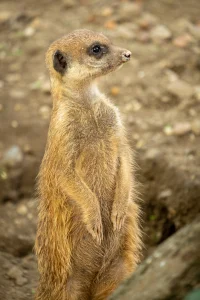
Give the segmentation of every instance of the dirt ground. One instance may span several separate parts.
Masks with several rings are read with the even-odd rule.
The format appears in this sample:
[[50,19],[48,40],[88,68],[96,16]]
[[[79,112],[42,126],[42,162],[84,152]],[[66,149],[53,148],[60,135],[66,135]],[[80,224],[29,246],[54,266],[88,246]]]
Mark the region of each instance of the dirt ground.
[[[37,2],[32,0],[11,1],[1,0],[0,5],[0,140],[0,288],[0,299],[10,300],[15,299],[33,299],[38,276],[36,262],[33,252],[37,213],[37,201],[35,195],[35,180],[44,151],[51,110],[51,100],[48,75],[43,57],[50,43],[59,37],[77,28],[86,28],[105,33],[116,44],[132,51],[132,60],[119,71],[102,79],[101,88],[120,109],[127,125],[130,142],[134,150],[137,163],[137,176],[140,187],[145,249],[144,258],[151,254],[156,247],[184,226],[194,220],[200,213],[200,88],[200,0],[107,1],[77,0],[41,0]],[[196,287],[196,283],[187,288],[190,289]]]

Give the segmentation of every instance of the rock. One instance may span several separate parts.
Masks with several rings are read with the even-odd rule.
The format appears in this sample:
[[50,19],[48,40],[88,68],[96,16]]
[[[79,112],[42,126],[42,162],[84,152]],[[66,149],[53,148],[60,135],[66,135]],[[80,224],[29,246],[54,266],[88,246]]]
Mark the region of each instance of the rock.
[[30,27],[34,29],[34,30],[39,29],[41,28],[43,23],[41,19],[38,17],[34,17],[33,21],[30,23]]
[[[134,40],[136,36],[135,31],[135,26],[128,26],[128,24],[126,24],[126,26],[119,24],[121,25],[117,27],[114,33],[114,38],[116,35],[116,37],[125,39],[130,40]],[[132,25],[134,25],[133,23]]]
[[186,34],[181,35],[174,39],[173,42],[173,43],[176,47],[183,48],[187,47],[193,40],[192,36],[186,33]]
[[168,40],[172,37],[172,33],[170,31],[166,26],[162,25],[158,25],[156,26],[151,30],[150,35],[153,41],[158,42],[165,41],[163,40]]
[[200,27],[195,25],[191,23],[188,23],[188,29],[191,35],[195,38],[199,40],[200,40]]
[[158,196],[158,199],[164,199],[170,197],[172,194],[172,190],[171,189],[167,189],[165,190],[164,190],[161,192],[160,193]]
[[41,89],[44,94],[50,94],[50,84],[49,80],[47,80],[43,82],[41,86]]
[[190,131],[191,133],[192,128],[191,124],[188,122],[180,122],[178,123],[177,123],[172,126],[168,125],[164,127],[164,133],[169,136],[171,135],[182,136],[189,133]]
[[186,134],[190,132],[191,130],[191,124],[187,122],[178,122],[180,123],[176,123],[173,127],[171,133],[173,135],[181,136]]
[[33,153],[33,151],[30,145],[29,144],[25,144],[23,147],[23,150],[25,154],[29,154],[32,155]]
[[200,258],[200,238],[199,240],[200,232],[200,221],[199,219],[186,226],[164,242],[139,266],[135,273],[119,287],[109,299],[112,300],[156,300],[160,299],[165,300],[171,299],[182,300],[186,293],[198,284],[199,280]]
[[200,86],[196,86],[194,92],[194,96],[196,100],[200,102]]
[[174,20],[173,25],[174,23],[174,27],[177,33],[180,34],[181,34],[188,31],[188,27],[190,26],[190,23],[188,19],[186,17],[185,19],[183,15],[182,17],[178,18],[176,19],[178,20]]
[[14,120],[11,122],[11,127],[13,128],[17,128],[19,125],[18,121]]
[[0,24],[3,23],[8,22],[11,17],[11,12],[9,11],[5,11],[1,10],[0,13]]
[[15,145],[10,148],[4,153],[2,161],[4,165],[5,165],[12,168],[18,167],[23,161],[23,153],[20,147],[16,145]]
[[132,109],[134,112],[138,111],[142,108],[142,104],[140,103],[136,100],[135,100],[133,101],[132,102]]
[[34,35],[35,33],[35,28],[34,28],[30,26],[28,27],[26,27],[23,33],[25,37],[30,37]]
[[177,73],[169,69],[167,69],[166,72],[167,78],[168,76],[168,81],[171,82],[177,82],[178,78],[178,77]]
[[170,83],[167,88],[168,93],[169,93],[175,96],[180,99],[186,98],[190,98],[194,93],[194,90],[192,86],[186,82],[185,82],[181,80],[177,80]]
[[143,79],[146,75],[146,73],[142,70],[140,70],[137,75],[139,79]]
[[172,130],[173,130],[171,125],[166,125],[163,130],[164,133],[169,136],[172,135]]
[[158,21],[156,17],[153,15],[149,13],[144,13],[141,18],[140,17],[138,21],[137,22],[137,23],[141,29],[146,30],[150,29],[151,28],[156,25]]
[[194,108],[190,108],[188,112],[190,116],[195,117],[196,117],[198,113]]
[[109,6],[105,7],[101,10],[101,16],[106,17],[108,17],[112,15],[113,13],[113,8]]
[[9,21],[9,25],[12,31],[18,31],[22,32],[22,31],[28,23],[29,23],[34,19],[35,15],[27,12],[23,12],[17,11]]
[[73,0],[62,0],[62,6],[67,9],[73,8],[73,7],[77,5],[77,1]]
[[150,40],[150,36],[148,32],[144,31],[140,31],[140,33],[139,31],[136,37],[137,41],[141,42],[142,43],[146,43],[150,42],[151,38]]
[[132,100],[134,101],[127,103],[128,104],[124,105],[124,108],[123,108],[125,112],[139,111],[140,110],[142,106],[137,100]]
[[16,103],[14,106],[14,110],[16,111],[20,111],[22,109],[22,105],[20,103]]
[[147,151],[145,154],[145,159],[149,160],[153,160],[160,155],[160,153],[159,149],[156,148],[152,148],[148,150]]
[[21,269],[17,266],[13,266],[7,273],[8,277],[15,280],[16,284],[20,286],[25,285],[23,284],[27,283],[27,279],[23,277],[23,273]]
[[2,252],[0,252],[0,299],[3,300],[12,300],[16,299],[21,300],[33,299],[34,297],[33,293],[35,292],[36,287],[38,279],[38,275],[37,268],[36,259],[34,255],[29,255],[23,258],[18,258],[14,257],[10,254]]
[[0,89],[2,89],[3,88],[5,84],[4,81],[0,80]]
[[36,218],[37,212],[35,199],[29,199],[21,201],[18,205],[9,202],[5,203],[1,208],[0,213],[0,229],[1,227],[0,236],[0,251],[5,251],[15,256],[23,256],[28,254],[32,252],[34,244],[36,228]]
[[200,135],[200,122],[197,118],[197,120],[194,120],[191,125],[192,132],[196,135]]
[[[20,81],[21,77],[21,75],[17,73],[10,73],[12,74],[8,74],[6,77],[6,81],[10,83],[12,83]],[[16,94],[14,94],[14,97],[16,97]],[[10,94],[13,95],[13,92]],[[19,97],[18,95],[17,97]]]
[[9,94],[11,95],[9,96],[16,99],[20,99],[25,98],[25,94],[26,95],[24,91],[22,90],[12,89],[14,90],[11,90]]
[[21,215],[26,215],[28,211],[27,206],[26,206],[22,204],[20,205],[19,205],[17,209],[17,213]]
[[141,7],[138,3],[130,2],[122,2],[124,3],[119,6],[119,11],[117,16],[116,19],[121,22],[122,21],[133,21],[133,18],[136,16],[140,15],[141,11]]
[[108,29],[112,30],[116,28],[117,24],[114,20],[109,20],[105,22],[104,25],[105,28]]

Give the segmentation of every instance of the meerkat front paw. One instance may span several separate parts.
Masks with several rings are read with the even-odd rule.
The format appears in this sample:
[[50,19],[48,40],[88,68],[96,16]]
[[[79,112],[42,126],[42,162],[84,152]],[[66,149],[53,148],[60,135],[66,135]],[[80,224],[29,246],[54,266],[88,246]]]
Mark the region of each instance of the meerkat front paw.
[[97,242],[100,245],[103,238],[103,229],[101,217],[100,211],[99,213],[95,212],[96,213],[93,213],[87,221],[86,223],[86,227],[88,231]]
[[103,234],[102,223],[97,221],[92,224],[90,224],[86,225],[88,231],[97,242],[99,244],[101,244],[101,242],[103,238]]
[[126,215],[126,208],[121,208],[114,205],[113,206],[111,216],[111,220],[113,224],[113,227],[114,231],[119,231],[122,227],[124,223]]

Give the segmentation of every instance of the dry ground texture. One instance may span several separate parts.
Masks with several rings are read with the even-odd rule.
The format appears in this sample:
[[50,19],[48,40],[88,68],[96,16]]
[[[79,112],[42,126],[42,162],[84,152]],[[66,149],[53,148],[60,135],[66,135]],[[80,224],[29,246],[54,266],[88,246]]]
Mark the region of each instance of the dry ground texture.
[[[0,300],[33,299],[38,278],[36,262],[33,252],[37,213],[36,209],[37,203],[34,196],[35,179],[44,150],[51,110],[51,101],[48,76],[44,61],[45,52],[51,42],[61,36],[77,28],[86,28],[103,32],[116,43],[132,51],[132,60],[119,71],[104,79],[101,84],[102,89],[109,95],[122,112],[127,125],[131,144],[135,150],[138,167],[137,176],[141,184],[141,191],[145,248],[144,253],[144,261],[134,279],[125,286],[129,290],[132,283],[133,292],[127,298],[123,298],[123,291],[116,299],[139,299],[140,290],[137,286],[138,281],[143,282],[143,289],[153,288],[146,299],[183,299],[189,291],[195,289],[197,297],[200,280],[198,245],[200,198],[200,32],[200,0],[146,0],[141,1],[43,0],[38,1],[28,0],[15,1],[1,0],[0,5],[0,150]],[[155,291],[155,283],[161,278],[167,278],[161,281],[159,289]],[[171,259],[168,267],[167,258]],[[162,252],[162,259],[158,264],[160,257]]]

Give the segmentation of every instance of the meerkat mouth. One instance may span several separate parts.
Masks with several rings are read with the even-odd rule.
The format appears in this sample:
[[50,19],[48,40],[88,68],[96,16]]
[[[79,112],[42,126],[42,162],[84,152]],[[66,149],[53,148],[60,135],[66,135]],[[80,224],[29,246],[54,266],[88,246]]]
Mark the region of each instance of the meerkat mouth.
[[121,64],[118,66],[117,66],[116,70],[118,70],[122,68],[124,64],[123,62],[122,64]]

